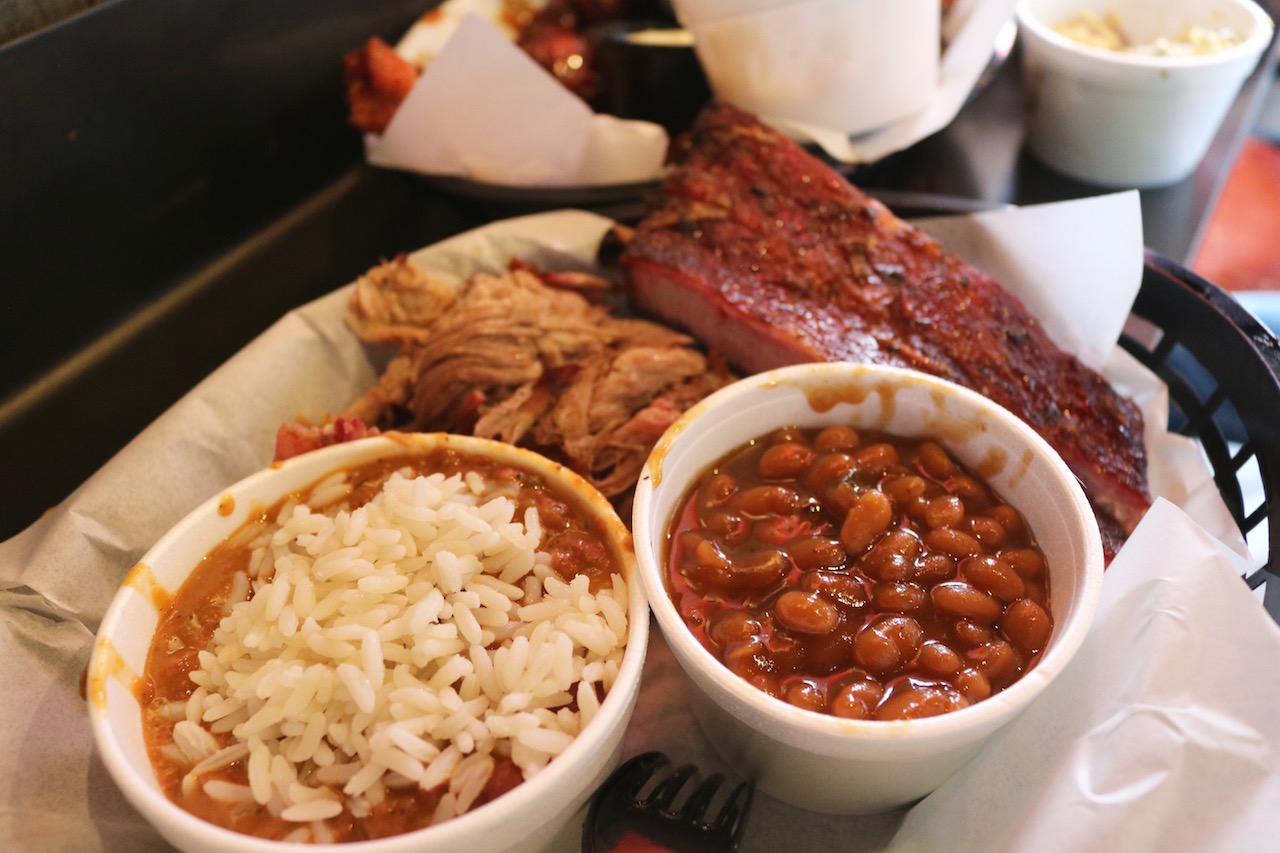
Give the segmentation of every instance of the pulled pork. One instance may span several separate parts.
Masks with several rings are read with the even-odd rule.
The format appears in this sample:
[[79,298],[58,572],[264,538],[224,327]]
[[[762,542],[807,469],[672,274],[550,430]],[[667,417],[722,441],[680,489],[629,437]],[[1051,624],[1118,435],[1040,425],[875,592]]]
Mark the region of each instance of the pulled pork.
[[699,353],[690,337],[651,322],[617,317],[582,294],[597,295],[602,280],[579,274],[548,274],[518,263],[502,275],[479,273],[455,290],[401,257],[376,267],[358,280],[347,311],[347,323],[363,341],[398,349],[376,386],[342,413],[342,417],[374,428],[467,433],[528,447],[565,463],[609,497],[623,495],[634,487],[647,457],[660,436],[687,408],[734,378],[724,365]]

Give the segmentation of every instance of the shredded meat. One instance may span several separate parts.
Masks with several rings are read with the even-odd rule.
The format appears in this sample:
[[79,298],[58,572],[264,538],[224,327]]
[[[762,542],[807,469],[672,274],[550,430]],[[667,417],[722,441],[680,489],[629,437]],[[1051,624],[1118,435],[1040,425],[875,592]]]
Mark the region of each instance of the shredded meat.
[[[622,495],[634,487],[645,460],[660,436],[688,407],[734,378],[723,364],[700,353],[688,336],[644,320],[619,318],[581,294],[598,294],[602,283],[580,274],[547,275],[518,262],[505,274],[477,274],[454,291],[402,257],[376,267],[358,280],[347,310],[347,324],[366,342],[399,348],[376,385],[342,414],[375,427],[462,432],[530,447],[565,463],[610,497]],[[571,289],[551,286],[559,280]]]

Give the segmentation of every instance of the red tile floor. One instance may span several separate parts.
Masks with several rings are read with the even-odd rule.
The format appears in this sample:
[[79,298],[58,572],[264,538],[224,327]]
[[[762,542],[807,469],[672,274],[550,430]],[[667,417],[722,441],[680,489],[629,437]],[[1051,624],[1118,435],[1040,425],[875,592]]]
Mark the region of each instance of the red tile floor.
[[1192,265],[1194,271],[1227,290],[1236,291],[1280,291],[1280,146],[1270,134],[1258,134],[1247,139],[1209,222],[1198,253]]

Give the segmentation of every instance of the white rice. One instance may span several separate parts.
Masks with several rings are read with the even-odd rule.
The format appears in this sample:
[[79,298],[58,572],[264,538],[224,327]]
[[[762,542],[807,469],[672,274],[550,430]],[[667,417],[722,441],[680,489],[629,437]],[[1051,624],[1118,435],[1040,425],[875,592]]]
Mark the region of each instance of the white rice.
[[[261,537],[246,579],[236,581],[230,606],[191,677],[197,686],[174,728],[174,754],[191,766],[182,786],[228,803],[252,801],[299,827],[291,836],[322,842],[331,836],[325,821],[344,812],[365,817],[394,786],[415,785],[442,793],[434,819],[450,818],[470,808],[492,775],[496,759],[511,758],[528,780],[564,750],[599,708],[597,689],[607,692],[616,677],[626,638],[627,589],[621,575],[593,595],[584,575],[565,583],[550,567],[550,555],[539,549],[542,530],[535,510],[516,520],[514,501],[475,472],[449,476],[394,473],[368,505],[313,513],[306,502],[290,502]],[[248,786],[197,778],[247,756]],[[349,487],[331,476],[310,494],[315,506],[338,499]],[[227,732],[234,738],[225,748],[214,735]]]

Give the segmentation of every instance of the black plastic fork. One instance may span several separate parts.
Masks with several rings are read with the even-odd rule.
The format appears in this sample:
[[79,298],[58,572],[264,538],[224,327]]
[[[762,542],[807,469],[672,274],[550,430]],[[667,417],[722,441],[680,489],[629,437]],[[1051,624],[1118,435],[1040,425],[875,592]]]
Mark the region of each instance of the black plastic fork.
[[705,778],[677,805],[676,801],[681,791],[700,772],[693,765],[685,764],[671,769],[672,761],[662,752],[645,752],[621,764],[593,796],[584,825],[582,840],[582,853],[603,853],[663,849],[684,853],[729,853],[736,850],[741,839],[753,793],[753,784],[743,781],[730,791],[716,814],[709,817],[707,813],[725,783],[724,774],[715,773]]

